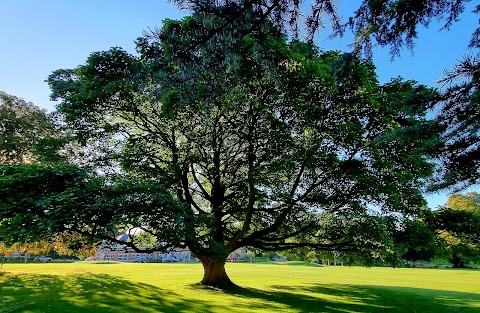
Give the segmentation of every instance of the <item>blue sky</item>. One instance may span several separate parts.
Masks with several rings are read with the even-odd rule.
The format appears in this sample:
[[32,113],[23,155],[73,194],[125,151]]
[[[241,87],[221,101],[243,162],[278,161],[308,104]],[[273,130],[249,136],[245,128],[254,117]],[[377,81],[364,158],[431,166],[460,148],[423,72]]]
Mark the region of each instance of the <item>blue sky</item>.
[[[44,81],[53,70],[64,68],[72,68],[83,63],[91,52],[106,50],[114,46],[121,47],[130,52],[134,52],[134,39],[142,35],[142,32],[150,27],[161,26],[163,18],[177,19],[186,14],[180,11],[166,0],[81,0],[0,0],[0,90],[22,98],[50,111],[54,109],[54,103],[49,100],[50,91]],[[478,22],[478,17],[470,13],[473,9],[472,3],[461,17],[460,22],[454,24],[451,30],[439,32],[441,25],[433,22],[429,29],[421,29],[414,52],[405,51],[391,62],[388,49],[374,49],[374,58],[380,81],[385,82],[394,77],[401,76],[407,79],[413,79],[430,86],[435,86],[435,81],[442,76],[444,70],[450,67],[465,54],[470,36]],[[325,50],[331,49],[346,50],[351,40],[351,35],[343,39],[327,40],[328,31],[317,36],[317,43]],[[341,7],[344,17],[348,17],[360,1],[344,0]],[[426,196],[430,207],[443,204],[448,196],[444,194]]]

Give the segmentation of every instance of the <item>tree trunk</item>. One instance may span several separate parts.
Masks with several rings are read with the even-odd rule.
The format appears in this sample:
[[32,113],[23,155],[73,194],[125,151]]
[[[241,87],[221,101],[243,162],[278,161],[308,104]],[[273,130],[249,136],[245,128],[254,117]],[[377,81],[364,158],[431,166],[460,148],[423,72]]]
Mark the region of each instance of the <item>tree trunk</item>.
[[213,260],[207,257],[198,257],[202,263],[204,270],[204,276],[200,284],[217,288],[224,289],[235,286],[226,273],[225,268],[225,262],[223,261]]
[[464,268],[466,267],[465,263],[467,263],[463,259],[457,256],[455,256],[449,261],[453,264],[453,268]]

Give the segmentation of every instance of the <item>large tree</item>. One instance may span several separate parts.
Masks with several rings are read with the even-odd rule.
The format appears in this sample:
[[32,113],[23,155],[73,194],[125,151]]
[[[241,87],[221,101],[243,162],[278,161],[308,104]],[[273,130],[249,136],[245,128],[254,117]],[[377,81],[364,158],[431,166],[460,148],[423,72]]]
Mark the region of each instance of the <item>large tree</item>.
[[[426,112],[437,100],[437,94],[428,88],[397,79],[382,85],[377,82],[374,65],[353,55],[334,52],[320,53],[313,45],[295,41],[287,42],[285,36],[271,23],[263,23],[262,27],[236,39],[217,37],[215,44],[196,41],[195,33],[202,33],[226,21],[217,17],[205,24],[203,14],[198,14],[180,21],[167,21],[158,36],[141,38],[137,41],[138,57],[117,48],[92,54],[83,65],[71,70],[56,70],[48,80],[65,121],[91,153],[88,160],[95,173],[70,166],[4,166],[0,191],[5,200],[0,207],[1,233],[12,241],[67,230],[111,240],[119,227],[138,227],[158,238],[158,245],[150,248],[160,250],[175,246],[188,246],[201,261],[205,270],[202,284],[222,287],[232,285],[223,267],[227,255],[239,247],[249,246],[265,250],[282,250],[300,247],[311,247],[332,251],[362,251],[374,258],[392,241],[390,228],[402,228],[402,222],[416,216],[424,202],[420,190],[433,168],[428,159],[438,147],[439,126],[425,117]],[[378,222],[383,215],[399,222],[386,225]],[[138,250],[134,238],[126,244]]]

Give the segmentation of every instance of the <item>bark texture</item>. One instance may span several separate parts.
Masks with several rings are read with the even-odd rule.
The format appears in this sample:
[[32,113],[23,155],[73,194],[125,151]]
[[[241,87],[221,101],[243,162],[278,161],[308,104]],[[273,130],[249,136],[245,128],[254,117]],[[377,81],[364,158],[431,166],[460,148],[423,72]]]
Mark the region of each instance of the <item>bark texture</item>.
[[207,257],[199,257],[200,261],[201,261],[204,268],[204,276],[200,284],[217,288],[226,289],[235,285],[230,279],[227,274],[225,270],[225,262],[210,259]]

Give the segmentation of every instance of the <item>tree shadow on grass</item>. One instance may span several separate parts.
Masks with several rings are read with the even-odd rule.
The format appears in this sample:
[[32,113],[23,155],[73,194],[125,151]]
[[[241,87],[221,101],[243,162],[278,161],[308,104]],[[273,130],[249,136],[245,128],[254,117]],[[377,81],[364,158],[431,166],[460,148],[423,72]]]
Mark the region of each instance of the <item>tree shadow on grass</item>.
[[228,291],[211,290],[197,285],[184,286],[197,291],[187,296],[178,294],[173,291],[109,275],[78,274],[61,276],[5,273],[0,271],[0,313],[27,312],[80,312],[84,313],[95,312],[228,312],[325,312],[329,313],[348,312],[449,312],[480,312],[480,298],[479,294],[401,287],[325,284],[294,286],[269,286],[265,290],[238,287]]
[[329,284],[325,285],[320,284],[316,285],[294,287],[288,286],[270,286],[269,292],[251,288],[236,288],[229,293],[235,297],[246,297],[250,299],[261,299],[258,309],[265,312],[269,311],[268,304],[280,304],[285,307],[289,307],[292,311],[305,313],[312,312],[412,312],[480,312],[480,294],[435,290],[416,288],[400,287]]
[[154,286],[129,281],[115,276],[106,275],[79,274],[67,276],[39,275],[24,274],[14,275],[5,274],[0,282],[0,313],[27,312],[67,312],[71,313],[80,312],[84,313],[115,312],[213,312],[210,305],[206,302],[201,300],[192,301],[172,292]]

